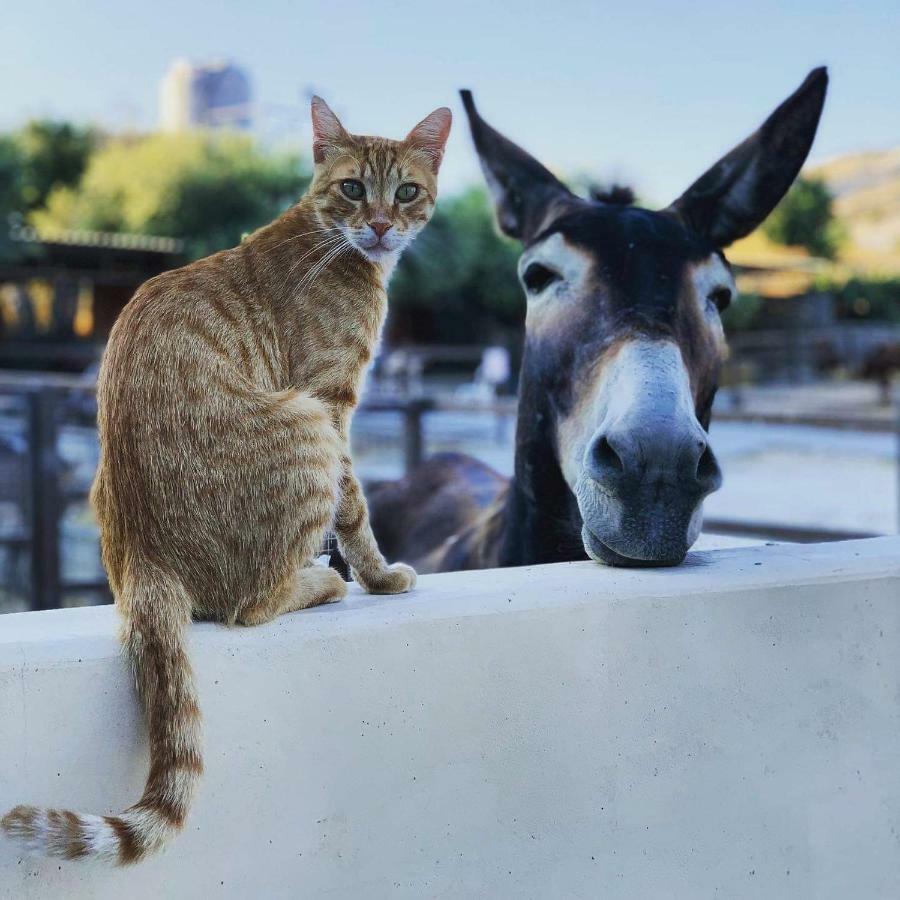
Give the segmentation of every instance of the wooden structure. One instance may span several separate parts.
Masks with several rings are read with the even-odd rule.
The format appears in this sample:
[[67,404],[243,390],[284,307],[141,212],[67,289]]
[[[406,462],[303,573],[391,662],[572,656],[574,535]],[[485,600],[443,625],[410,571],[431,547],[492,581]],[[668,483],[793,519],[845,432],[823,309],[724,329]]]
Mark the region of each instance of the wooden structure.
[[171,238],[83,231],[38,232],[32,228],[18,225],[10,230],[12,257],[0,264],[0,368],[82,371],[96,362],[113,323],[138,286],[152,276],[183,263],[183,242]]

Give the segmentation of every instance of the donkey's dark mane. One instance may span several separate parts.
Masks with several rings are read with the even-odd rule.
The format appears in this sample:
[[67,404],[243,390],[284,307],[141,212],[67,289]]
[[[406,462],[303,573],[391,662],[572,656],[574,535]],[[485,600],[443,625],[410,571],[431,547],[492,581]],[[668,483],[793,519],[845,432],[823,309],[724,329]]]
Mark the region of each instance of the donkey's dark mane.
[[636,195],[633,189],[628,186],[615,183],[606,186],[601,185],[591,186],[589,193],[592,200],[609,205],[622,206],[632,206],[636,201]]

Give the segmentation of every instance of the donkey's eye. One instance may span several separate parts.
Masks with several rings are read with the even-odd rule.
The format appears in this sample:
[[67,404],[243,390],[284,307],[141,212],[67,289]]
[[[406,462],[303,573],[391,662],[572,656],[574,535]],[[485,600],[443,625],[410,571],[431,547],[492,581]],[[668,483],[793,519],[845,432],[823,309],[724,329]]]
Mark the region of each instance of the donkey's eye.
[[728,287],[721,287],[714,290],[709,294],[708,299],[721,312],[728,308],[732,300],[732,290]]
[[413,183],[406,183],[399,186],[395,194],[396,199],[402,203],[410,202],[418,196],[419,192],[419,186]]
[[341,190],[346,197],[355,201],[362,200],[365,196],[365,187],[361,181],[354,179],[349,179],[341,182],[340,185]]
[[526,288],[529,293],[540,293],[552,283],[561,280],[562,276],[557,272],[539,263],[534,262],[528,265],[523,274],[522,279]]

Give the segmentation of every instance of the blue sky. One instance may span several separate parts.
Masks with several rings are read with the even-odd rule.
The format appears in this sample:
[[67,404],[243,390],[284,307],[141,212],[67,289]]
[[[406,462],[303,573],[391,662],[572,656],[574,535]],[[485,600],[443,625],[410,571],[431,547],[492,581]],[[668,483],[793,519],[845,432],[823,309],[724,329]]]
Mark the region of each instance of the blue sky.
[[900,145],[900,8],[895,0],[760,2],[739,3],[638,0],[594,3],[569,0],[499,4],[487,0],[444,3],[335,2],[319,5],[296,0],[230,2],[95,0],[5,3],[0,29],[0,127],[10,127],[33,115],[49,115],[102,123],[109,127],[151,127],[156,121],[157,85],[172,58],[230,58],[248,68],[253,78],[257,99],[267,111],[266,133],[306,144],[309,137],[304,95],[313,86],[335,107],[351,131],[399,136],[435,106],[450,104],[457,118],[443,173],[445,186],[453,188],[479,176],[455,91],[470,86],[485,117],[560,173],[580,171],[630,180],[645,197],[666,203],[734,143],[742,139],[816,64],[829,64],[833,84],[813,158]]

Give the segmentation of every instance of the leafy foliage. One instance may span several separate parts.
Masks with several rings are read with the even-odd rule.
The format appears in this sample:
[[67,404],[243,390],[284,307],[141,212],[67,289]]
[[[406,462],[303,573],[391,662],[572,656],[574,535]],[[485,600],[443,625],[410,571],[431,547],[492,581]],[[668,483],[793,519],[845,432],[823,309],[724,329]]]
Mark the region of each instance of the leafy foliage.
[[86,170],[77,187],[58,187],[51,192],[45,208],[32,214],[32,221],[41,229],[66,228],[150,234],[185,239],[189,255],[196,258],[238,243],[243,234],[270,221],[300,196],[308,180],[296,155],[263,153],[248,136],[194,132],[185,134],[159,134],[141,138],[111,140],[91,157]]
[[[303,193],[309,178],[299,156],[265,151],[244,135],[197,133],[104,139],[91,129],[64,122],[38,120],[0,138],[0,261],[11,258],[16,248],[9,241],[6,223],[12,213],[22,213],[41,228],[83,229],[164,235],[185,239],[189,256],[198,257],[237,243],[245,233],[270,221]],[[461,194],[441,198],[431,224],[404,257],[391,283],[391,332],[394,339],[470,343],[497,340],[500,332],[520,329],[525,305],[516,275],[518,247],[497,233],[492,208],[483,189],[474,187]],[[834,257],[842,238],[825,181],[800,177],[763,228],[772,240],[804,247],[816,255]],[[822,288],[834,293],[840,317],[900,321],[900,278],[855,280]],[[759,317],[763,301],[754,296],[741,296],[723,316],[728,330],[751,327]]]
[[763,226],[764,231],[771,240],[790,246],[802,246],[814,255],[832,259],[836,256],[842,237],[839,226],[833,214],[833,198],[823,179],[799,177],[787,194]]
[[763,300],[756,294],[740,294],[734,301],[723,313],[721,317],[726,333],[730,333],[751,328],[760,316],[763,306]]
[[838,316],[842,318],[881,320],[900,322],[900,277],[878,279],[864,279],[854,278],[841,285],[831,287],[836,300]]
[[23,212],[27,212],[42,207],[53,190],[58,187],[72,187],[78,183],[98,142],[98,136],[92,129],[76,126],[70,123],[45,120],[35,120],[28,123],[14,138],[19,153],[20,175],[20,198]]
[[15,142],[10,136],[0,136],[0,263],[13,256],[13,249],[9,237],[8,222],[11,216],[21,208],[21,158]]
[[516,275],[518,246],[498,234],[494,222],[494,213],[482,188],[471,188],[462,193],[439,201],[431,223],[404,256],[391,283],[392,331],[394,337],[451,342],[481,343],[492,339],[491,331],[520,324],[525,302]]

